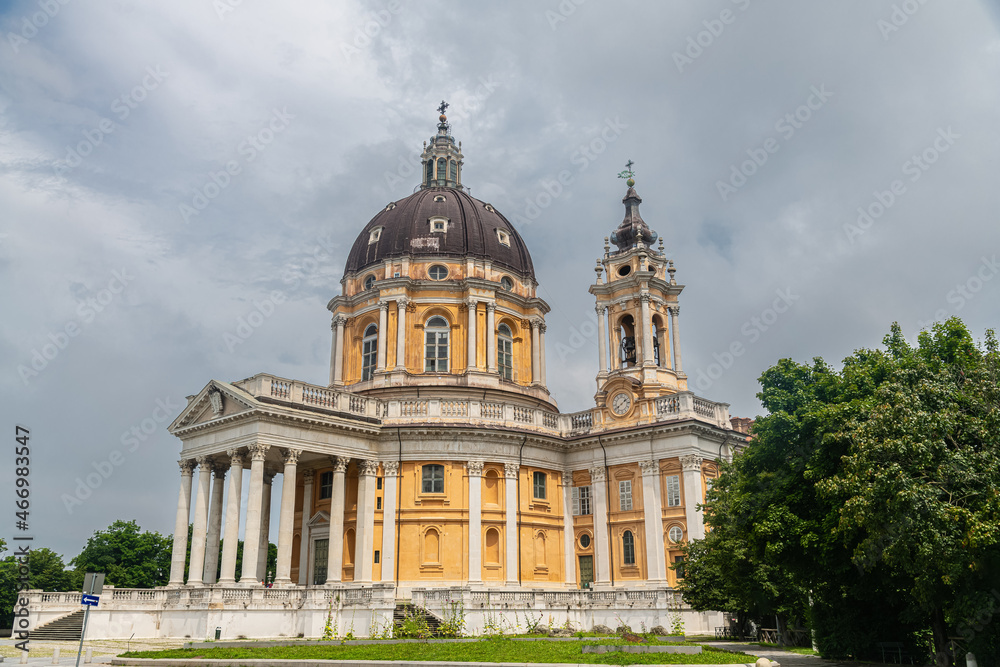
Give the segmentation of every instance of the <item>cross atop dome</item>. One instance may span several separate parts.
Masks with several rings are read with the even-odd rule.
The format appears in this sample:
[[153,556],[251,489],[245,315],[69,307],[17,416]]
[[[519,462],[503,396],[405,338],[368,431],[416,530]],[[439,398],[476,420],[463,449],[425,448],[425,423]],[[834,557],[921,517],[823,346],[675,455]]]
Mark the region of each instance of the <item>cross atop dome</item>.
[[454,139],[450,134],[450,125],[447,121],[446,111],[450,105],[443,99],[437,109],[439,113],[439,122],[437,128],[437,134],[430,139],[421,156],[423,167],[421,189],[433,187],[449,187],[463,190],[461,183],[461,167],[463,163],[463,156],[461,152],[461,145],[456,143]]

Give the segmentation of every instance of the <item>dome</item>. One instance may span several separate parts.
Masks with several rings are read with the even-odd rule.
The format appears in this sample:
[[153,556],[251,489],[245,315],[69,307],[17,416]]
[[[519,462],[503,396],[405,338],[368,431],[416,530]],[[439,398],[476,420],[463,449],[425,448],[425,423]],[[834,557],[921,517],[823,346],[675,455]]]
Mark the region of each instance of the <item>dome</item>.
[[473,257],[492,260],[493,264],[503,266],[525,278],[535,282],[532,260],[523,240],[508,220],[489,204],[474,198],[462,190],[452,187],[427,187],[403,199],[389,204],[366,225],[354,243],[347,260],[345,275],[354,274],[368,267],[382,263],[386,258],[396,258],[407,255],[415,259],[423,257]]

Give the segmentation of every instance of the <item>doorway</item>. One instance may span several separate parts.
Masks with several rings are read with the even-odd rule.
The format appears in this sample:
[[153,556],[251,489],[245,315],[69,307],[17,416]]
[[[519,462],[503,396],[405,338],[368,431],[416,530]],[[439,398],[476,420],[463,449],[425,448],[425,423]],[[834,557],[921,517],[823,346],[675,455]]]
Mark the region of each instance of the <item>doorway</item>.
[[329,547],[329,539],[317,539],[313,541],[314,547],[314,568],[313,585],[321,585],[325,583],[327,578],[327,571]]
[[591,554],[586,556],[579,556],[580,582],[581,588],[590,588],[594,580],[593,563],[593,557]]

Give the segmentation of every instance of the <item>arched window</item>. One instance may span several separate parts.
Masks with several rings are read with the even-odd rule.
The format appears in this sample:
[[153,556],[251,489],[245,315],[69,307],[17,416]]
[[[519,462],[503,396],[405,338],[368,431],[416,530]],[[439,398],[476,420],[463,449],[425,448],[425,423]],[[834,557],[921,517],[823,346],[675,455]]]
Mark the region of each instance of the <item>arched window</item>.
[[500,482],[498,472],[494,469],[488,469],[483,478],[483,484],[482,501],[484,505],[500,506]]
[[362,381],[371,380],[376,369],[378,344],[377,328],[375,324],[370,324],[365,330],[362,345]]
[[634,321],[631,315],[624,315],[619,322],[619,334],[621,342],[620,349],[620,367],[625,368],[635,366],[637,362],[636,340],[635,333]]
[[428,320],[425,326],[425,372],[449,372],[449,327],[447,322],[443,317],[435,316]]
[[634,537],[631,531],[626,530],[622,536],[623,550],[623,561],[625,565],[635,565],[635,558]]
[[511,330],[506,324],[502,324],[498,327],[497,342],[497,361],[499,373],[502,379],[513,381],[513,339]]

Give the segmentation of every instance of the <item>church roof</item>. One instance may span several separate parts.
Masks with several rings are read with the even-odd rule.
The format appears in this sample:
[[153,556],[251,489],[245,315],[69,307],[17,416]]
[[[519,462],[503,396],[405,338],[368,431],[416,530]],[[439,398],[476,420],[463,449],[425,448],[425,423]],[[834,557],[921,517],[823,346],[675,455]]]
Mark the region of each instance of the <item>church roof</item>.
[[[494,265],[504,266],[526,278],[535,279],[532,261],[525,243],[509,221],[489,204],[474,198],[462,190],[452,187],[427,187],[405,198],[390,204],[373,218],[364,228],[355,241],[348,257],[345,274],[355,273],[391,258],[408,255],[416,260],[423,256],[490,259]],[[445,231],[433,231],[432,219],[445,220]],[[372,232],[380,228],[375,241]]]

